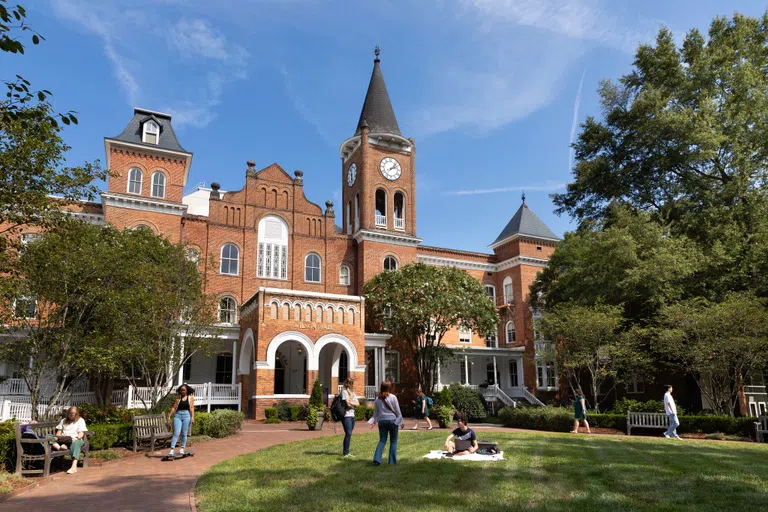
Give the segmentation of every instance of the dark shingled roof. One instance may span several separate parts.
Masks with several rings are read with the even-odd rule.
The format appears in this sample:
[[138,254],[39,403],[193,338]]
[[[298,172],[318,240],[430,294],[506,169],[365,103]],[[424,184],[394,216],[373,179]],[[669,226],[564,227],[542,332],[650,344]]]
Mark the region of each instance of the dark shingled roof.
[[380,59],[376,57],[373,70],[364,103],[356,130],[355,135],[359,135],[364,122],[367,123],[371,133],[383,133],[394,134],[402,137],[390,100],[380,67]]
[[[189,153],[180,144],[173,129],[170,115],[134,107],[134,116],[122,132],[112,139],[145,146]],[[160,127],[159,144],[147,144],[142,141],[142,128],[144,123],[150,119],[155,121]]]
[[493,243],[493,245],[515,235],[521,235],[544,239],[559,240],[559,237],[552,232],[536,214],[531,211],[527,204],[523,203]]

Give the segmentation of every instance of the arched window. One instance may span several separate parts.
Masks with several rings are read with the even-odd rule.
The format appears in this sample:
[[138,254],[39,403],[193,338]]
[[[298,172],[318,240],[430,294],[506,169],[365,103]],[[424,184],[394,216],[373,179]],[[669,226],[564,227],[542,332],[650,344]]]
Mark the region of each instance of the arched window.
[[396,258],[392,256],[388,256],[384,258],[383,265],[384,270],[389,271],[394,271],[398,269],[398,263]]
[[155,122],[150,120],[144,123],[143,128],[143,142],[150,144],[158,144],[159,140],[159,126]]
[[377,189],[375,195],[375,226],[387,228],[387,207],[386,203],[387,199],[385,191],[381,189]]
[[320,256],[314,253],[311,253],[306,256],[305,261],[305,281],[310,282],[321,282],[321,261]]
[[396,192],[394,196],[394,226],[395,230],[405,231],[405,218],[404,213],[405,206],[404,195],[400,192]]
[[156,171],[152,177],[152,197],[163,198],[165,197],[165,188],[166,178],[165,174],[160,171]]
[[233,244],[227,243],[222,247],[221,251],[220,274],[236,275],[238,274],[239,260],[239,248]]
[[350,276],[350,268],[346,265],[341,265],[339,275],[339,284],[342,285],[349,286],[351,281]]
[[348,201],[346,210],[347,228],[347,234],[352,234],[352,222],[351,212],[352,214],[351,205],[351,201]]
[[143,173],[140,169],[136,168],[132,168],[129,170],[128,183],[128,193],[135,194],[141,194],[142,188]]
[[360,215],[359,197],[359,193],[355,195],[354,214],[354,231],[357,231],[359,229]]
[[237,324],[237,303],[235,299],[231,297],[222,297],[219,302],[218,317],[220,323],[229,324]]
[[508,275],[503,282],[503,296],[505,304],[511,304],[513,301],[513,295],[512,278]]
[[261,219],[258,226],[257,276],[262,278],[287,280],[288,256],[288,227],[285,221],[279,216],[269,215]]
[[513,321],[508,321],[506,325],[506,344],[512,344],[516,342],[516,336],[515,325]]

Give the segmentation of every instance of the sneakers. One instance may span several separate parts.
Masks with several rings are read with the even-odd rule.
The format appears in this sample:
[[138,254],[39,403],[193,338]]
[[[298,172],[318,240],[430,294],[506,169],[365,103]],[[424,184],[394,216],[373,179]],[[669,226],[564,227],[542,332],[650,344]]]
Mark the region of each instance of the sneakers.
[[185,452],[184,448],[181,448],[179,453],[180,455],[184,455],[185,453]]
[[377,461],[374,460],[373,463],[374,466],[380,466],[381,464],[381,462]]
[[170,449],[169,454],[168,452],[168,456],[174,456],[174,449]]
[[353,457],[355,456],[350,453],[343,455],[344,458],[355,458]]
[[670,438],[671,436],[665,432],[664,434],[663,432],[663,436],[666,438]]
[[66,471],[66,473],[70,474],[74,474],[78,471],[76,465],[73,465],[70,469]]

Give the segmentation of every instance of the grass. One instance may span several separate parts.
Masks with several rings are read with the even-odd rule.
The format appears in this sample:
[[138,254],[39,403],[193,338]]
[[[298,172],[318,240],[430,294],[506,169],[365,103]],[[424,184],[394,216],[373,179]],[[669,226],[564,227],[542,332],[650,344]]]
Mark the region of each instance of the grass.
[[90,457],[101,460],[114,460],[123,458],[123,454],[115,450],[107,449],[95,451],[90,453]]
[[423,454],[440,447],[447,433],[401,433],[397,466],[372,467],[371,461],[378,435],[364,434],[352,436],[353,459],[341,458],[341,436],[335,436],[279,445],[217,464],[200,478],[195,492],[200,512],[277,510],[370,511],[378,510],[419,511],[455,510],[460,511],[544,510],[549,511],[741,511],[768,510],[768,445],[736,443],[540,433],[478,433],[481,440],[498,440],[506,456],[503,462],[485,463],[422,459]]
[[23,487],[30,482],[25,482],[24,478],[19,475],[12,473],[8,473],[0,470],[0,496],[3,496],[7,494],[20,487]]

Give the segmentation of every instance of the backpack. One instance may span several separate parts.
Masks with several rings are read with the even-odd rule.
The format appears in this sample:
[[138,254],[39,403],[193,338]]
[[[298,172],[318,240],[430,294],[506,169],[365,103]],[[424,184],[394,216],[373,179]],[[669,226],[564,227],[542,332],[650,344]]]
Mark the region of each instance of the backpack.
[[427,407],[432,408],[434,404],[433,399],[430,397],[426,397],[427,405]]
[[334,397],[330,408],[332,420],[337,422],[343,420],[347,409],[345,401],[341,399],[341,392]]

